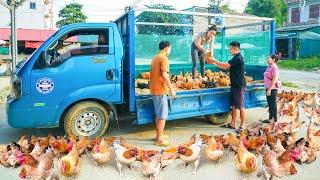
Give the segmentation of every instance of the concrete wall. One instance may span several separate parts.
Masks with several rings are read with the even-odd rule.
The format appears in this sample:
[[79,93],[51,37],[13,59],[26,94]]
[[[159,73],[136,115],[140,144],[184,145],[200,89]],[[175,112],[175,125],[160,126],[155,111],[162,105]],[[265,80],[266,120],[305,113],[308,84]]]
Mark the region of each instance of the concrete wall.
[[[45,12],[44,0],[28,0],[24,2],[22,6],[20,6],[17,10],[17,28],[42,29],[44,28],[44,10]],[[9,10],[4,7],[0,4],[0,27],[8,27],[10,24],[10,15]],[[36,4],[36,8],[35,10],[31,9],[30,8],[30,2],[35,2]]]

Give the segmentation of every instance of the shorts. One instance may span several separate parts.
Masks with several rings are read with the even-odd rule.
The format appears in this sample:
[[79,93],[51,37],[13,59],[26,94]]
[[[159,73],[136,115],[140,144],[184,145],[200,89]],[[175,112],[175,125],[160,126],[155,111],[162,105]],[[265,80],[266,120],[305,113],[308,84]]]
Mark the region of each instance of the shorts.
[[168,102],[167,95],[163,95],[159,96],[152,96],[154,107],[154,113],[156,117],[156,119],[166,120],[168,117]]
[[231,94],[230,99],[230,104],[233,108],[233,106],[237,109],[239,110],[244,107],[244,95],[245,89],[243,88],[232,88],[231,86],[230,91]]

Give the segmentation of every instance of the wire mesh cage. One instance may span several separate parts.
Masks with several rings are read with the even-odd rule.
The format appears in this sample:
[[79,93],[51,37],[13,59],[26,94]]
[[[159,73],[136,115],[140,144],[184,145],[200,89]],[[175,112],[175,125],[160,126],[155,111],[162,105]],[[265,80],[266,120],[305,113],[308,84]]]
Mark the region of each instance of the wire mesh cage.
[[135,43],[136,65],[145,65],[149,64],[154,55],[159,51],[158,46],[162,40],[166,40],[170,42],[172,46],[172,50],[169,57],[170,61],[170,64],[191,64],[191,45],[195,37],[198,33],[205,32],[211,24],[216,24],[218,28],[218,33],[214,39],[214,56],[217,60],[226,61],[230,59],[231,57],[228,46],[231,41],[238,41],[241,45],[241,52],[244,57],[246,64],[253,65],[266,65],[266,58],[270,53],[270,49],[272,41],[270,24],[271,24],[272,19],[268,18],[262,18],[253,16],[237,15],[214,14],[208,13],[199,13],[184,11],[163,10],[155,9],[146,9],[136,11]]

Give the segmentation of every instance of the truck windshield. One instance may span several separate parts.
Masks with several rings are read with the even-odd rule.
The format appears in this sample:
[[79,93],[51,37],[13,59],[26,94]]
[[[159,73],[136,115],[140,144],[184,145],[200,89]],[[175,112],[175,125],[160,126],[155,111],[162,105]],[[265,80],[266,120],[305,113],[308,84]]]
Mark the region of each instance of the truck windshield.
[[88,29],[84,30],[78,30],[70,32],[66,34],[61,37],[56,41],[50,45],[49,49],[47,50],[46,63],[49,66],[56,66],[61,64],[71,57],[76,56],[96,54],[109,54],[109,33],[107,29],[93,30]]

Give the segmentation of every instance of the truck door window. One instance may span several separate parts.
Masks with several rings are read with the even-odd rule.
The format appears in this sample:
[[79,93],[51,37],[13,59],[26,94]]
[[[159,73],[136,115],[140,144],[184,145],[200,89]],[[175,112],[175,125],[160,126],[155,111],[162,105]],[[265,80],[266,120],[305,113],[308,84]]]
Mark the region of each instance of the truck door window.
[[89,56],[101,54],[109,54],[109,31],[106,29],[97,29],[91,30],[85,29],[87,30],[79,30],[70,32],[61,37],[59,40],[52,44],[50,48],[47,50],[47,54],[46,58],[48,62],[47,63],[50,67],[54,67],[58,66],[63,63],[71,57],[78,56]]

